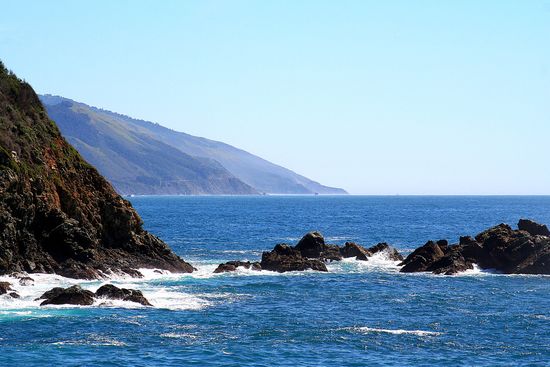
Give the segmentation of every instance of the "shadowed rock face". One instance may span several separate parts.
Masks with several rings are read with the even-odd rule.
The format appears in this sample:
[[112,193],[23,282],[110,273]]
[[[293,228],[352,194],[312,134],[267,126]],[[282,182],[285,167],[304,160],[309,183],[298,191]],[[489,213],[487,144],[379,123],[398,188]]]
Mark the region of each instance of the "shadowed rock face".
[[56,273],[73,278],[99,278],[109,271],[138,275],[134,269],[142,267],[164,269],[176,272],[192,272],[193,267],[174,254],[160,239],[143,230],[141,219],[128,202],[118,195],[112,188],[61,136],[55,124],[47,116],[37,96],[31,87],[9,72],[0,63],[0,274],[25,271],[34,272]]
[[150,302],[144,297],[141,291],[132,289],[120,288],[110,284],[107,284],[102,286],[95,292],[95,296],[105,298],[119,300],[135,302],[147,306],[152,306]]
[[546,225],[539,224],[533,221],[526,219],[520,219],[518,225],[518,229],[521,230],[526,231],[532,235],[537,235],[550,236],[550,231]]
[[403,265],[402,272],[418,272],[427,271],[439,274],[454,274],[469,269],[473,269],[473,263],[484,269],[492,269],[509,274],[550,274],[550,236],[545,235],[547,227],[528,220],[520,220],[518,226],[520,230],[514,230],[506,224],[500,224],[479,234],[474,238],[461,236],[459,244],[450,246],[444,241],[435,242],[430,241],[410,254],[400,265]]
[[107,284],[100,287],[95,294],[91,291],[82,289],[78,284],[67,288],[56,287],[44,293],[38,300],[45,299],[40,305],[43,306],[52,304],[57,305],[69,304],[76,305],[92,305],[97,297],[109,299],[129,301],[138,303],[147,306],[152,306],[139,290],[120,288],[110,284]]
[[298,250],[285,244],[278,244],[272,251],[263,253],[260,265],[263,270],[268,270],[280,272],[295,271],[302,271],[310,269],[320,271],[326,272],[328,271],[324,262],[318,259],[310,259],[302,256],[301,252]]
[[61,305],[65,304],[80,305],[92,305],[94,302],[94,293],[90,291],[82,289],[80,286],[76,285],[65,289],[61,288],[55,288],[43,294],[39,299],[45,299],[41,304],[41,306],[48,305]]

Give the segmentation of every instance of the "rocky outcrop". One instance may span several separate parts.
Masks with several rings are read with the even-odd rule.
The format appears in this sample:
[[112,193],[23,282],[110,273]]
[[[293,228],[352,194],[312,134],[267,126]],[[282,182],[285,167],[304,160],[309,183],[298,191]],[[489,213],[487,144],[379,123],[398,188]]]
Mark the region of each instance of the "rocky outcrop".
[[340,254],[340,250],[338,246],[326,244],[323,236],[318,232],[310,232],[305,235],[302,238],[294,248],[299,251],[302,257],[309,258],[315,258],[324,260],[337,261],[342,259],[342,255]]
[[403,265],[402,272],[418,272],[427,271],[439,274],[451,275],[468,269],[472,269],[474,264],[483,269],[494,269],[500,272],[510,274],[550,274],[550,235],[544,235],[546,226],[527,220],[520,220],[517,230],[513,230],[509,225],[501,224],[491,228],[479,234],[475,238],[467,237],[461,237],[459,243],[455,245],[448,245],[447,241],[429,242],[412,252],[400,265]]
[[404,265],[400,272],[413,272],[428,271],[431,265],[444,257],[448,244],[446,240],[442,240],[435,242],[433,241],[429,241],[424,245],[413,251],[400,265]]
[[535,235],[550,236],[550,231],[546,225],[544,225],[540,224],[528,219],[520,219],[518,223],[518,229],[521,230],[526,231],[532,235],[535,236]]
[[272,251],[263,253],[260,265],[263,270],[269,270],[279,272],[298,271],[302,271],[310,269],[320,271],[326,272],[328,271],[324,262],[318,259],[311,259],[304,257],[300,251],[286,244],[278,244]]
[[119,288],[111,284],[107,284],[102,286],[95,292],[95,296],[98,297],[117,300],[129,301],[141,304],[145,306],[153,306],[143,295],[141,291],[132,289]]
[[98,172],[80,157],[77,151],[64,140],[54,122],[49,119],[33,89],[10,72],[0,62],[0,274],[15,272],[35,272],[56,273],[67,277],[92,279],[99,278],[110,272],[138,275],[136,268],[158,268],[176,272],[193,272],[193,267],[174,254],[166,244],[142,228],[142,221],[129,202],[120,197]]
[[236,271],[238,267],[242,267],[246,269],[258,270],[262,269],[260,264],[259,262],[241,261],[229,261],[227,262],[219,265],[214,271],[214,273],[218,273],[231,272]]
[[232,261],[219,265],[214,272],[218,273],[234,271],[240,266],[257,270],[265,270],[281,272],[294,271],[314,270],[326,272],[328,270],[325,263],[329,261],[338,261],[344,258],[354,257],[357,259],[367,261],[373,254],[382,252],[386,253],[389,259],[394,260],[403,260],[402,256],[392,247],[385,243],[381,243],[367,249],[353,242],[347,242],[342,248],[336,245],[326,244],[323,236],[318,232],[309,232],[294,247],[287,244],[278,244],[272,251],[264,252],[260,263],[255,263],[236,261]]
[[61,288],[55,288],[49,291],[44,293],[39,299],[45,299],[40,305],[42,306],[47,305],[62,305],[66,304],[77,305],[92,305],[94,302],[94,293],[88,290],[83,290],[79,285],[75,285],[65,289]]
[[359,260],[367,261],[369,257],[373,254],[363,247],[353,242],[346,242],[344,246],[340,250],[341,255],[345,258],[349,258],[354,257]]

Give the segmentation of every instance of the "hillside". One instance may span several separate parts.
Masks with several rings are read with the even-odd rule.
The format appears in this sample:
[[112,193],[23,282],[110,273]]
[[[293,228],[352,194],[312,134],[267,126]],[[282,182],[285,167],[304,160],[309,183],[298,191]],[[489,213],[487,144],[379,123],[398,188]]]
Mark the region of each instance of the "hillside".
[[49,115],[58,125],[62,133],[69,142],[114,185],[121,194],[181,194],[185,195],[212,194],[253,194],[257,193],[253,188],[239,180],[216,161],[209,159],[193,157],[149,135],[127,127],[104,113],[91,109],[86,105],[67,100],[42,97]]
[[106,273],[112,272],[139,275],[135,269],[143,267],[164,269],[180,272],[193,272],[193,267],[174,254],[166,244],[143,229],[141,219],[129,203],[117,194],[109,183],[69,145],[61,135],[55,123],[49,119],[38,97],[29,84],[20,80],[0,63],[0,274],[19,271],[55,273],[74,278],[100,278]]
[[[132,154],[128,151],[141,146],[144,140],[170,146],[173,150],[166,150],[166,156],[174,154],[173,149],[192,157],[216,161],[238,179],[261,193],[278,194],[347,194],[343,189],[328,187],[320,184],[283,167],[279,166],[247,152],[224,143],[171,130],[160,125],[92,107],[58,96],[45,95],[41,97],[51,118],[57,122],[64,136],[117,187],[121,192],[134,193],[130,184],[128,190],[124,186],[124,181],[131,183],[138,180],[128,180],[133,170],[140,172],[139,177],[143,175],[141,163],[151,151],[143,152],[142,158],[131,165],[120,159],[106,159],[106,157],[119,156],[118,147],[122,144],[126,148],[124,156]],[[162,175],[164,167],[160,167],[155,171],[151,171],[147,165],[148,180],[154,180]],[[139,144],[132,146],[139,139]],[[156,163],[158,159],[150,159]],[[168,190],[164,193],[174,193]]]

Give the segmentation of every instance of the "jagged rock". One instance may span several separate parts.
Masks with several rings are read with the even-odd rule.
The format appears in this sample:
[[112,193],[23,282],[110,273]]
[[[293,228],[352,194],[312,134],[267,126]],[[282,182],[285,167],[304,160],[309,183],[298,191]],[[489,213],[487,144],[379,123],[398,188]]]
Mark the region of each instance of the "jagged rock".
[[51,304],[56,305],[68,304],[77,305],[92,305],[94,302],[94,293],[88,290],[83,290],[79,285],[75,285],[68,288],[64,289],[55,288],[43,294],[39,299],[45,299],[40,305],[42,306]]
[[61,135],[55,123],[49,119],[40,101],[30,85],[20,80],[0,63],[0,274],[15,272],[37,272],[54,273],[73,278],[98,279],[110,272],[126,272],[133,276],[139,275],[132,269],[143,268],[158,268],[175,272],[193,272],[193,267],[174,254],[166,244],[143,229],[141,219],[129,202],[116,193],[108,182],[91,166],[76,151]]
[[49,299],[54,298],[59,295],[64,291],[64,288],[59,287],[55,287],[48,291],[47,291],[40,296],[40,297],[35,299],[35,301],[42,299]]
[[418,272],[427,271],[429,266],[439,260],[444,256],[448,246],[447,241],[442,240],[437,242],[429,241],[424,245],[422,247],[418,248],[405,258],[401,264],[403,267],[400,272]]
[[445,240],[435,243],[431,241],[411,253],[402,263],[402,272],[430,271],[439,274],[454,274],[473,268],[474,263],[483,269],[494,269],[501,272],[511,274],[550,274],[550,237],[543,235],[545,226],[526,220],[520,220],[519,230],[513,230],[508,224],[500,224],[478,234],[475,238],[467,237],[461,237],[458,245],[449,246]]
[[310,259],[303,257],[300,251],[292,247],[285,244],[278,244],[272,251],[263,253],[261,262],[260,264],[262,269],[280,272],[295,271],[301,271],[310,269],[324,272],[328,271],[324,262],[317,259]]
[[403,261],[404,259],[402,255],[393,247],[384,242],[385,243],[378,243],[377,245],[370,247],[367,251],[371,254],[373,255],[377,253],[385,253],[385,254],[389,260],[398,261]]
[[476,261],[482,268],[492,268],[505,273],[520,274],[550,274],[550,237],[533,235],[526,231],[520,230],[514,231],[508,225],[501,224],[477,235],[476,238],[483,250]]
[[532,235],[535,235],[550,236],[550,231],[546,225],[539,224],[533,221],[526,219],[520,219],[518,223],[518,228],[519,230],[523,230],[528,232]]
[[325,249],[326,247],[324,237],[318,232],[310,232],[303,236],[303,237],[294,248],[300,252],[303,257],[310,258],[319,258]]
[[324,250],[321,254],[320,259],[324,261],[338,261],[342,260],[343,257],[340,252],[340,247],[336,245],[332,245],[326,244]]
[[310,232],[305,235],[302,238],[294,248],[299,251],[303,257],[308,258],[312,258],[324,260],[337,261],[342,259],[339,247],[335,245],[330,245],[325,243],[324,237],[318,232]]
[[243,267],[247,269],[257,270],[261,270],[262,269],[260,263],[256,262],[251,263],[250,261],[245,262],[243,261],[229,261],[227,262],[219,265],[214,271],[214,273],[219,273],[236,271],[238,267]]
[[13,289],[11,287],[11,283],[7,282],[0,282],[0,295],[8,293],[8,291],[12,291]]
[[132,289],[119,288],[111,284],[107,284],[102,286],[96,291],[95,295],[98,297],[127,301],[135,302],[147,306],[153,306],[143,295],[141,291]]
[[358,260],[368,261],[368,257],[372,256],[372,253],[363,247],[353,242],[346,242],[344,247],[340,248],[340,252],[343,257],[346,258],[354,257]]

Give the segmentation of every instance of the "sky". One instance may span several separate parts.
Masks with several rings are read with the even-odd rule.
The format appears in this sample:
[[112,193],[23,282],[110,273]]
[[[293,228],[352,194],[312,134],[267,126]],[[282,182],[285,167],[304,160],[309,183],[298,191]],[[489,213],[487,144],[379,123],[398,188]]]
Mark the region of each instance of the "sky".
[[0,57],[8,68],[30,83],[38,93],[59,95],[130,116],[156,122],[173,129],[232,144],[327,185],[342,187],[354,194],[550,194],[550,0],[512,1],[501,0],[449,1],[325,1],[319,0],[235,1],[31,1],[2,1],[0,15]]

